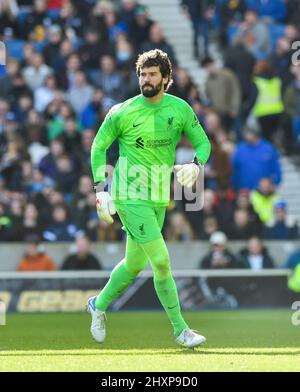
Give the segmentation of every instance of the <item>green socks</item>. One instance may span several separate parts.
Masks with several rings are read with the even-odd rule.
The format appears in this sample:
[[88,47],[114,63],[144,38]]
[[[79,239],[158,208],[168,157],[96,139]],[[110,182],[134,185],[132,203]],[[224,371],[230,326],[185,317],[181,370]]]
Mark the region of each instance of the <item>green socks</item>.
[[143,244],[136,244],[132,241],[127,244],[126,257],[116,265],[111,274],[110,278],[96,299],[96,308],[104,312],[115,298],[116,299],[133,281],[138,273],[145,268],[148,260],[150,260],[154,274],[154,286],[158,297],[173,327],[175,336],[178,336],[182,331],[188,327],[181,314],[180,306],[176,284],[171,274],[170,269],[169,257],[166,246],[162,239]]
[[105,311],[112,301],[116,298],[132,283],[136,276],[128,272],[125,266],[124,260],[120,261],[115,267],[112,272],[109,280],[96,299],[96,307],[98,310]]
[[154,286],[159,299],[162,305],[166,312],[169,319],[172,324],[174,331],[175,336],[177,336],[185,329],[189,327],[184,320],[181,314],[180,304],[179,301],[178,294],[175,282],[171,274],[167,279],[163,280],[158,280],[154,279]]

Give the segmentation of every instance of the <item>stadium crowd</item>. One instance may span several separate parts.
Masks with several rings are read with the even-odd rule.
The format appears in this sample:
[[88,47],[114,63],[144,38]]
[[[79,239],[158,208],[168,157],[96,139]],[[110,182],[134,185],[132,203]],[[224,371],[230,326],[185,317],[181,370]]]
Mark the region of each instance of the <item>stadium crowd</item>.
[[[113,225],[109,226],[97,218],[90,164],[90,150],[93,139],[106,114],[113,105],[139,93],[138,81],[134,71],[137,54],[157,47],[167,52],[172,60],[174,69],[174,82],[169,92],[189,102],[212,142],[212,154],[205,168],[204,208],[196,212],[184,211],[184,201],[171,201],[163,231],[167,240],[209,239],[216,232],[222,232],[229,240],[248,240],[254,237],[282,240],[299,238],[299,226],[289,217],[287,202],[279,199],[276,190],[281,181],[280,154],[293,155],[300,152],[300,67],[291,63],[291,44],[300,38],[300,0],[248,0],[182,1],[182,8],[186,16],[190,15],[194,30],[194,51],[200,64],[207,72],[204,91],[199,91],[186,70],[178,65],[173,49],[166,40],[159,25],[149,18],[146,7],[133,0],[108,1],[104,0],[2,0],[0,4],[0,40],[6,43],[7,63],[0,72],[0,241],[24,241],[32,235],[43,241],[74,241],[78,232],[84,232],[91,241],[112,241],[125,239],[117,215]],[[177,148],[176,163],[188,163],[195,154],[184,134]],[[116,141],[108,151],[108,163],[114,165],[118,155],[118,146]],[[223,66],[210,50],[211,42],[219,44]],[[244,264],[249,264],[246,248],[243,256]],[[262,249],[255,239],[252,248]],[[263,264],[272,265],[271,260],[267,257]],[[198,7],[200,2],[205,8]]]

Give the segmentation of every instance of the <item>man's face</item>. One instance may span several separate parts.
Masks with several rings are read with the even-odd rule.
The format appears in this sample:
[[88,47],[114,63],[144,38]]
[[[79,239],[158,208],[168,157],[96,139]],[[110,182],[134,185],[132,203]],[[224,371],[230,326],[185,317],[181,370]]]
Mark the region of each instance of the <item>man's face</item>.
[[159,66],[153,66],[148,68],[144,67],[140,72],[139,80],[139,84],[141,92],[144,96],[149,98],[158,95],[164,87],[164,83],[167,83],[168,78],[163,78],[160,71]]

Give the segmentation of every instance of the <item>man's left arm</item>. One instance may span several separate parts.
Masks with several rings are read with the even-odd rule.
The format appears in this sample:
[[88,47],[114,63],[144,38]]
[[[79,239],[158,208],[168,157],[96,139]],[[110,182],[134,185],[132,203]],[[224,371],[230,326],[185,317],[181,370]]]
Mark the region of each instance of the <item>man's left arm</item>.
[[186,110],[185,117],[185,121],[183,129],[194,149],[196,154],[193,162],[183,165],[176,165],[175,168],[177,171],[176,175],[178,180],[181,185],[191,187],[196,180],[199,173],[199,165],[204,166],[208,159],[210,155],[211,149],[211,145],[209,140],[197,117],[190,106],[188,105]]
[[184,115],[185,116],[183,128],[184,133],[186,134],[188,138],[195,150],[196,156],[199,163],[203,166],[208,160],[210,153],[211,148],[209,140],[196,115],[190,105],[186,105],[186,109]]

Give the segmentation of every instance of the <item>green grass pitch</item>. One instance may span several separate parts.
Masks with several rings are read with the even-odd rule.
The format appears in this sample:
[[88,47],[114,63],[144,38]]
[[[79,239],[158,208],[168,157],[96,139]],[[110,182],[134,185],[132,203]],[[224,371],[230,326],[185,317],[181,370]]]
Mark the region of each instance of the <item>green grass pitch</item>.
[[107,330],[107,340],[101,345],[93,342],[89,334],[90,316],[84,313],[36,314],[8,314],[7,325],[0,327],[0,371],[95,371],[99,372],[120,371],[300,371],[300,327],[293,326],[291,322],[292,312],[287,310],[261,310],[259,311],[196,311],[183,313],[192,328],[196,329],[207,337],[207,344],[203,347],[193,350],[183,349],[175,345],[170,326],[164,312],[128,312],[108,313]]

